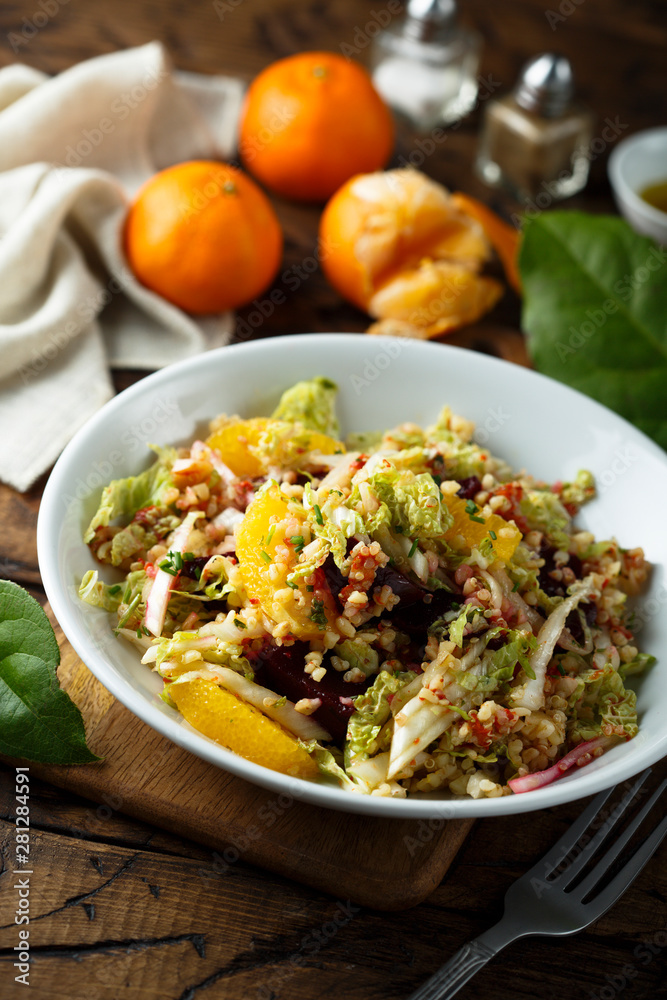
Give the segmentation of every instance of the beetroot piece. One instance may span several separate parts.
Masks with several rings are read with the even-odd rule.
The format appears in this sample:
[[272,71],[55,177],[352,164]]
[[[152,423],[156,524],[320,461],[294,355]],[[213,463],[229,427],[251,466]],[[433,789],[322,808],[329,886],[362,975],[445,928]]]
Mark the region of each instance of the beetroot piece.
[[[340,698],[349,699],[357,697],[373,682],[374,676],[362,683],[351,683],[343,681],[343,674],[336,671],[330,666],[322,680],[317,682],[304,671],[305,656],[309,649],[309,643],[297,640],[292,646],[274,646],[268,643],[258,651],[249,651],[247,655],[255,674],[256,683],[269,688],[295,702],[303,698],[320,698],[323,704],[311,716],[328,730],[335,742],[342,746],[346,735],[348,719],[354,711],[354,705],[341,702]],[[326,659],[323,665],[327,666]]]
[[422,590],[418,599],[410,604],[400,603],[395,607],[389,616],[393,626],[413,636],[422,632],[425,644],[427,637],[426,632],[430,626],[452,608],[453,604],[461,604],[463,600],[462,596],[441,589],[434,592]]
[[482,490],[482,485],[480,479],[475,475],[458,480],[460,487],[456,495],[461,498],[467,500],[473,500],[476,494]]

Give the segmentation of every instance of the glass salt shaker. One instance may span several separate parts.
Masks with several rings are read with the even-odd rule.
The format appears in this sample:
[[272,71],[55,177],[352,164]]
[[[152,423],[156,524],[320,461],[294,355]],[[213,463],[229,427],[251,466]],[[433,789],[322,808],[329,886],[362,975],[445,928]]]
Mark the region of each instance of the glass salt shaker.
[[408,119],[415,128],[426,132],[441,124],[450,124],[467,114],[475,104],[478,89],[477,72],[479,60],[480,40],[479,35],[458,26],[456,0],[409,0],[404,18],[397,19],[375,37],[371,56],[373,81],[377,90],[392,109]]
[[569,197],[584,188],[588,178],[590,163],[590,146],[594,119],[592,113],[574,100],[574,78],[570,62],[563,56],[544,52],[525,65],[514,90],[505,96],[489,101],[486,107],[476,162],[476,173],[490,186],[505,189],[519,201],[528,202],[535,200],[539,208],[545,208],[553,201]]

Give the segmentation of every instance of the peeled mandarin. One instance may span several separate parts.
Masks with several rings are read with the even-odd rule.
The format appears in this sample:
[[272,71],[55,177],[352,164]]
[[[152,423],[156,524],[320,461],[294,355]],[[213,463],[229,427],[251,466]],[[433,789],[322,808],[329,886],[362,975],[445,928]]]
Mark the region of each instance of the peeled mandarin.
[[320,222],[320,259],[327,278],[341,295],[361,308],[366,309],[376,290],[389,278],[403,271],[416,268],[424,258],[451,260],[477,271],[490,254],[490,244],[481,226],[477,221],[458,209],[445,188],[416,170],[398,169],[355,176],[341,187],[327,204]]
[[[473,520],[467,509],[468,501],[456,496],[446,496],[442,499],[455,519],[453,524],[445,534],[445,540],[456,547],[456,539],[460,534],[468,547],[479,546],[485,538],[490,538],[496,557],[505,562],[510,560],[523,536],[516,525],[507,521],[495,513],[483,519],[483,523]],[[479,510],[472,516],[482,518]],[[495,539],[489,533],[495,533]]]
[[218,686],[215,682],[201,678],[168,685],[169,694],[182,715],[195,729],[246,759],[275,771],[301,778],[315,778],[318,773],[317,764],[295,738],[253,706],[241,700],[234,694]]

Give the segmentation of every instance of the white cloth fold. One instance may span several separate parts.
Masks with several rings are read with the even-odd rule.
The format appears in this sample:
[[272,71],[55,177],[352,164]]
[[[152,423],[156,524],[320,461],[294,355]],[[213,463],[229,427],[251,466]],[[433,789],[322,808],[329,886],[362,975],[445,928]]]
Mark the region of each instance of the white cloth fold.
[[237,78],[174,72],[160,43],[151,44],[91,59],[51,78],[21,63],[0,69],[0,478],[19,490],[25,490],[50,466],[71,435],[113,394],[108,366],[154,369],[228,342],[233,322],[230,314],[195,320],[136,282],[125,263],[121,243],[122,225],[129,201],[140,185],[158,170],[175,163],[198,158],[226,159],[232,156],[243,85]]

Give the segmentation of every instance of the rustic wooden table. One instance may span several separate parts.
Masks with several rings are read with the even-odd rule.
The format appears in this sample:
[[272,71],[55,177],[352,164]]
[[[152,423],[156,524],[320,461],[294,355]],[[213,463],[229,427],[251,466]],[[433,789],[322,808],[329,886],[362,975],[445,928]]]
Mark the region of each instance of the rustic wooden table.
[[[31,789],[31,825],[39,844],[39,878],[49,905],[40,910],[32,948],[31,995],[42,1000],[115,1000],[119,998],[308,1000],[344,996],[354,1000],[387,1000],[406,996],[457,948],[500,917],[504,892],[556,839],[582,807],[579,803],[536,814],[478,822],[444,880],[426,902],[409,911],[387,914],[359,908],[237,861],[225,876],[202,880],[199,870],[210,863],[210,850],[120,814],[112,802],[98,805],[34,780]],[[270,61],[302,49],[356,47],[363,62],[384,0],[190,0],[119,0],[107,6],[93,0],[25,0],[0,7],[0,65],[16,60],[55,73],[84,58],[159,38],[167,45],[178,68],[250,77]],[[497,90],[511,85],[521,64],[536,51],[561,50],[573,60],[582,96],[598,113],[600,133],[608,118],[620,136],[665,121],[664,84],[667,8],[665,0],[552,0],[551,5],[532,0],[467,0],[463,16],[485,36],[482,76]],[[663,846],[621,902],[588,930],[566,941],[532,938],[509,947],[459,993],[463,1000],[534,1000],[548,998],[640,1000],[667,996],[664,973],[667,938],[667,844]],[[285,268],[277,282],[286,299],[254,334],[267,337],[286,332],[365,329],[365,317],[340,301],[316,269],[291,293],[289,276],[314,254],[317,210],[277,202],[286,237]],[[0,572],[42,597],[34,532],[43,481],[25,496],[1,488]],[[460,187],[509,213],[515,207],[482,188],[469,171],[479,122],[479,108],[417,165],[452,188]],[[468,346],[485,346],[490,328],[507,330],[504,353],[522,361],[518,300],[508,295],[484,325],[457,338]],[[11,878],[15,810],[13,769],[0,766],[0,892]],[[596,211],[614,210],[604,172],[609,142],[593,158],[590,186],[569,205]],[[15,983],[13,943],[0,946],[3,998],[21,997],[23,987]],[[426,149],[411,135],[401,132],[397,158]],[[13,942],[14,912],[2,905],[2,941]],[[117,372],[118,389],[139,379],[141,372]],[[243,339],[244,312],[240,312],[236,339]]]

